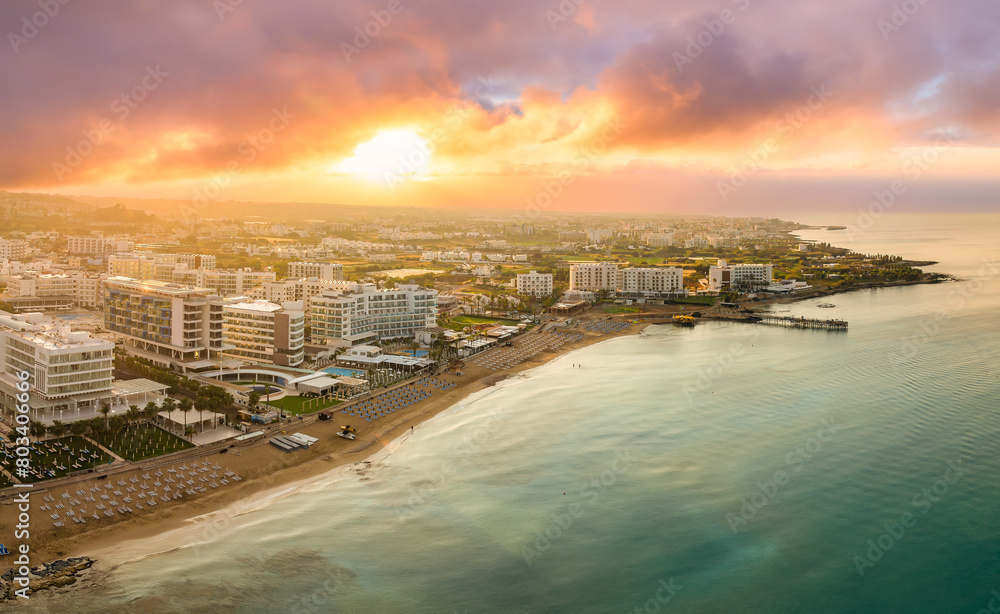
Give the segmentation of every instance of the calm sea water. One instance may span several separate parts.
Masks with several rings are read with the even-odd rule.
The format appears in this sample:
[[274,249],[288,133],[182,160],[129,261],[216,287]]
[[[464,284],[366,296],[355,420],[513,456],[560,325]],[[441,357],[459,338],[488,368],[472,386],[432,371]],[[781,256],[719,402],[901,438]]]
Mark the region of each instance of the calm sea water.
[[611,613],[615,612],[744,613],[975,612],[988,607],[992,589],[1000,589],[1000,408],[1000,249],[1000,217],[886,217],[862,234],[811,231],[802,235],[868,251],[939,260],[938,270],[961,275],[961,283],[887,289],[834,296],[835,309],[818,309],[815,301],[776,308],[798,315],[849,319],[847,334],[713,323],[686,330],[663,327],[582,350],[477,395],[386,448],[367,470],[344,469],[224,520],[201,524],[128,549],[90,592],[34,599],[26,611],[261,612]]

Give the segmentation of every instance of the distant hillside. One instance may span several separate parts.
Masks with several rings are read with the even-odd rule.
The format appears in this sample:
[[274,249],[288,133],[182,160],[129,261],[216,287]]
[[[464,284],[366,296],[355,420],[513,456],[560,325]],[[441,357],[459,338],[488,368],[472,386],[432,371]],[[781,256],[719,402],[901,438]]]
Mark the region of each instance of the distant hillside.
[[[358,221],[381,215],[398,219],[412,218],[419,219],[425,216],[427,209],[412,207],[370,207],[332,203],[264,202],[225,201],[213,202],[198,212],[198,217],[205,219],[244,219],[250,217],[260,217],[265,219],[298,222],[306,220],[343,221]],[[104,208],[122,204],[125,208],[148,212],[167,219],[183,219],[191,214],[192,204],[191,200],[79,196],[74,198],[99,208]]]

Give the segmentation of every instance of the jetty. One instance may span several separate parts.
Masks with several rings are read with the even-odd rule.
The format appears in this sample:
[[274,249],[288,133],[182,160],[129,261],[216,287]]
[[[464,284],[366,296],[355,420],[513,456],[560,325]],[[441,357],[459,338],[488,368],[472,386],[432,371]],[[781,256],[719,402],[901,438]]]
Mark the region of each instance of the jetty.
[[848,322],[844,320],[832,319],[814,319],[792,316],[782,316],[764,313],[748,312],[740,313],[714,313],[703,316],[707,319],[712,319],[752,323],[808,329],[817,329],[837,331],[848,331]]

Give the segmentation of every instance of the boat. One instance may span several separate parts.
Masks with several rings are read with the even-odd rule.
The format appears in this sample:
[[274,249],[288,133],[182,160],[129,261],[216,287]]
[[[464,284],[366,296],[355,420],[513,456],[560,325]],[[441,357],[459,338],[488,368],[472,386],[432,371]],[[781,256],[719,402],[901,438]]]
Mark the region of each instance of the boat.
[[844,226],[831,226],[827,227],[827,230],[844,230],[848,227]]
[[356,430],[349,425],[345,425],[340,427],[341,430],[336,433],[340,437],[351,440],[356,440]]
[[829,303],[821,303],[817,305],[817,307],[822,308],[832,308],[836,307],[836,305]]

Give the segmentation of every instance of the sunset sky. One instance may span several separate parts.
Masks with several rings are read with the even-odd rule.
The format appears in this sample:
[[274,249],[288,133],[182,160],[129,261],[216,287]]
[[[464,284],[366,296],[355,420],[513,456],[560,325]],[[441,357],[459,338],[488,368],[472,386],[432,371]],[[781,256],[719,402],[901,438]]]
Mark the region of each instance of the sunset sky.
[[0,188],[91,195],[323,202],[366,205],[492,207],[590,211],[757,213],[815,210],[856,210],[897,182],[896,210],[995,210],[1000,182],[1000,4],[994,0],[793,2],[772,0],[681,2],[658,0],[510,0],[503,2],[443,0],[306,0],[291,2],[225,0],[101,2],[43,0],[0,4],[5,42],[1,51]]

